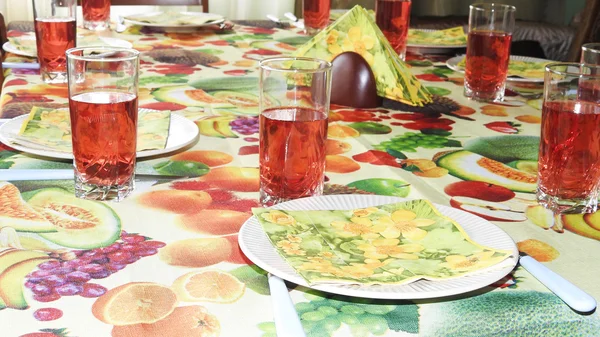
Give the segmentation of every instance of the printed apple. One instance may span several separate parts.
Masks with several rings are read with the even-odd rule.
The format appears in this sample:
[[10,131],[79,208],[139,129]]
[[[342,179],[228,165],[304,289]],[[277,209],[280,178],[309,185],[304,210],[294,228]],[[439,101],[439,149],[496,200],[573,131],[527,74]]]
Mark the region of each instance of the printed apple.
[[495,202],[501,202],[509,200],[515,197],[515,193],[507,188],[505,187],[479,181],[460,181],[447,185],[444,190],[446,194],[452,197],[466,197]]
[[479,216],[487,220],[494,221],[518,222],[527,220],[526,216],[521,212],[514,211],[508,206],[504,204],[467,197],[458,196],[453,198],[449,201],[451,206]]

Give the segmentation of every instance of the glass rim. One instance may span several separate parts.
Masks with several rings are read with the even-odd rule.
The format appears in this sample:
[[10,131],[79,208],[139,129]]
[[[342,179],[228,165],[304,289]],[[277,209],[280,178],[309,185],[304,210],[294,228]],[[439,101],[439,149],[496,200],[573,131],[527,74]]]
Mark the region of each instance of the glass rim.
[[488,10],[492,10],[493,11],[494,9],[503,10],[509,12],[514,12],[516,11],[516,7],[512,5],[493,3],[474,3],[469,6],[471,10],[484,11]]
[[600,42],[593,42],[591,43],[587,43],[582,45],[582,51],[585,51],[593,53],[599,53],[600,55]]
[[[332,69],[332,63],[328,61],[322,59],[306,57],[273,57],[271,58],[266,58],[260,61],[259,62],[259,67],[265,70],[281,72],[288,73],[302,73],[306,74],[323,72]],[[313,62],[322,66],[322,67],[311,69],[292,69],[278,68],[270,66],[269,64],[279,62],[289,62],[291,61],[300,61]]]
[[[572,77],[581,77],[596,78],[600,78],[600,65],[596,65],[574,62],[557,62],[553,63],[545,65],[545,73],[551,73],[557,75],[567,76]],[[578,72],[566,70],[562,70],[554,69],[557,67],[566,67],[567,70],[569,66],[570,67],[576,67],[577,69],[586,68],[596,69],[599,71],[595,74],[582,74],[580,71]]]
[[[92,61],[111,62],[115,62],[128,61],[133,60],[139,57],[140,53],[138,50],[131,48],[116,47],[106,46],[87,46],[85,47],[76,47],[68,49],[65,53],[66,53],[67,59],[71,59],[83,61]],[[77,51],[94,50],[106,51],[106,53],[119,52],[127,52],[131,55],[110,58],[101,56],[102,54],[94,56],[84,56],[73,54]]]

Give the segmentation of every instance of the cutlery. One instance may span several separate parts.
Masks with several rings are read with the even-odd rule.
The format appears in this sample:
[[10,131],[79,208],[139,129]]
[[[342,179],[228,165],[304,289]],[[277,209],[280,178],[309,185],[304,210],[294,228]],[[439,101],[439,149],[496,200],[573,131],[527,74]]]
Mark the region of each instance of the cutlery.
[[277,336],[294,337],[306,337],[305,333],[293,303],[289,295],[287,287],[282,279],[270,273],[268,275],[268,279],[273,308],[273,313]]
[[520,252],[520,256],[519,263],[531,274],[575,311],[582,313],[587,313],[593,311],[597,305],[596,300],[591,296],[580,289],[533,258],[522,252]]
[[304,24],[301,22],[299,20],[294,14],[290,12],[287,12],[283,14],[285,17],[292,21],[295,26],[302,29],[304,28]]
[[266,17],[270,20],[276,23],[278,27],[283,27],[283,23],[277,17],[270,14],[267,14]]
[[125,31],[127,27],[126,26],[124,23],[124,17],[120,16],[118,16],[117,25],[115,29],[115,30],[117,33],[121,33]]
[[6,62],[2,62],[2,68],[5,69],[39,69],[40,67],[39,63],[20,63]]
[[[0,172],[0,181],[10,181],[41,180],[68,180],[74,178],[74,171],[71,169],[2,169]],[[135,174],[136,180],[172,180],[189,178],[189,176],[172,176],[148,174]]]

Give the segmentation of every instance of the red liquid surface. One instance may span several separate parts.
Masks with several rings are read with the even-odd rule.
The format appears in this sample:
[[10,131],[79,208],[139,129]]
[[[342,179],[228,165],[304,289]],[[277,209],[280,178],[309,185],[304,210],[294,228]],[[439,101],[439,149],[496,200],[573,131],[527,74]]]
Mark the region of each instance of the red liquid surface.
[[271,196],[284,199],[293,199],[312,195],[322,187],[324,175],[325,161],[325,142],[327,138],[327,113],[307,108],[284,107],[265,110],[260,116],[260,177],[262,190]]
[[542,113],[542,131],[539,158],[539,187],[544,193],[564,199],[584,198],[600,184],[600,104],[581,101],[552,101],[544,103]]
[[110,14],[110,7],[111,3],[110,0],[82,0],[82,7],[83,17],[85,21],[96,21],[94,22],[108,21]]
[[74,19],[54,18],[39,18],[35,20],[36,41],[38,57],[40,65],[42,71],[49,72],[66,72],[66,57],[65,52],[70,48],[75,47],[76,35],[76,23]]
[[107,186],[126,183],[134,172],[136,157],[137,107],[138,101],[136,96],[132,94],[109,92],[83,93],[70,98],[70,111],[72,130],[73,151],[77,170],[85,182],[96,185]]
[[402,1],[398,0],[377,0],[376,5],[376,23],[390,43],[394,50],[400,55],[404,55],[406,48],[406,42],[410,19],[411,1],[409,0]]
[[481,31],[477,31],[468,33],[468,40],[465,73],[465,84],[471,91],[476,92],[478,97],[492,97],[498,91],[503,89],[507,73],[509,60],[512,35],[501,32]]
[[330,13],[331,0],[304,0],[304,9],[303,13],[304,19],[304,23],[306,27],[316,29],[323,29],[328,25]]

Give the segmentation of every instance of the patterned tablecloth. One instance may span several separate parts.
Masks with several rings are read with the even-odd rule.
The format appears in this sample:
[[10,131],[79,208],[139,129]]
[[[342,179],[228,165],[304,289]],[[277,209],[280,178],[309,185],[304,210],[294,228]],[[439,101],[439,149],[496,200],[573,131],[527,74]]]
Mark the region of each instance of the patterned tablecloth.
[[[258,202],[258,178],[257,60],[267,56],[288,54],[308,39],[294,30],[237,24],[232,31],[165,32],[136,26],[112,37],[128,40],[141,52],[139,107],[171,111],[196,122],[200,132],[199,142],[184,151],[138,161],[138,173],[198,175],[193,179],[155,184],[140,182],[134,194],[121,204],[78,201],[72,194],[72,181],[14,181],[0,185],[0,273],[0,328],[4,336],[276,336],[266,273],[246,259],[238,249],[237,232]],[[595,297],[600,298],[598,258],[600,254],[600,217],[571,215],[563,218],[564,231],[552,227],[552,218],[533,201],[540,116],[539,86],[523,84],[508,93],[507,105],[493,105],[468,101],[462,94],[463,75],[446,68],[444,57],[407,56],[411,69],[435,96],[434,103],[424,108],[409,108],[385,100],[383,108],[360,110],[333,105],[330,115],[325,194],[365,193],[427,199],[435,203],[457,207],[488,218],[512,237],[519,248]],[[411,301],[386,301],[343,297],[296,287],[290,293],[308,336],[566,336],[600,336],[600,319],[597,313],[582,315],[574,312],[520,266],[503,279],[480,290],[454,297]],[[7,70],[1,98],[1,118],[10,118],[30,112],[32,106],[63,107],[67,102],[67,87],[45,85],[34,71]],[[70,162],[32,157],[3,146],[0,156],[0,169],[70,168]],[[10,62],[28,59],[8,54]],[[9,36],[18,36],[22,32],[10,31]],[[426,254],[444,254],[437,250]]]

